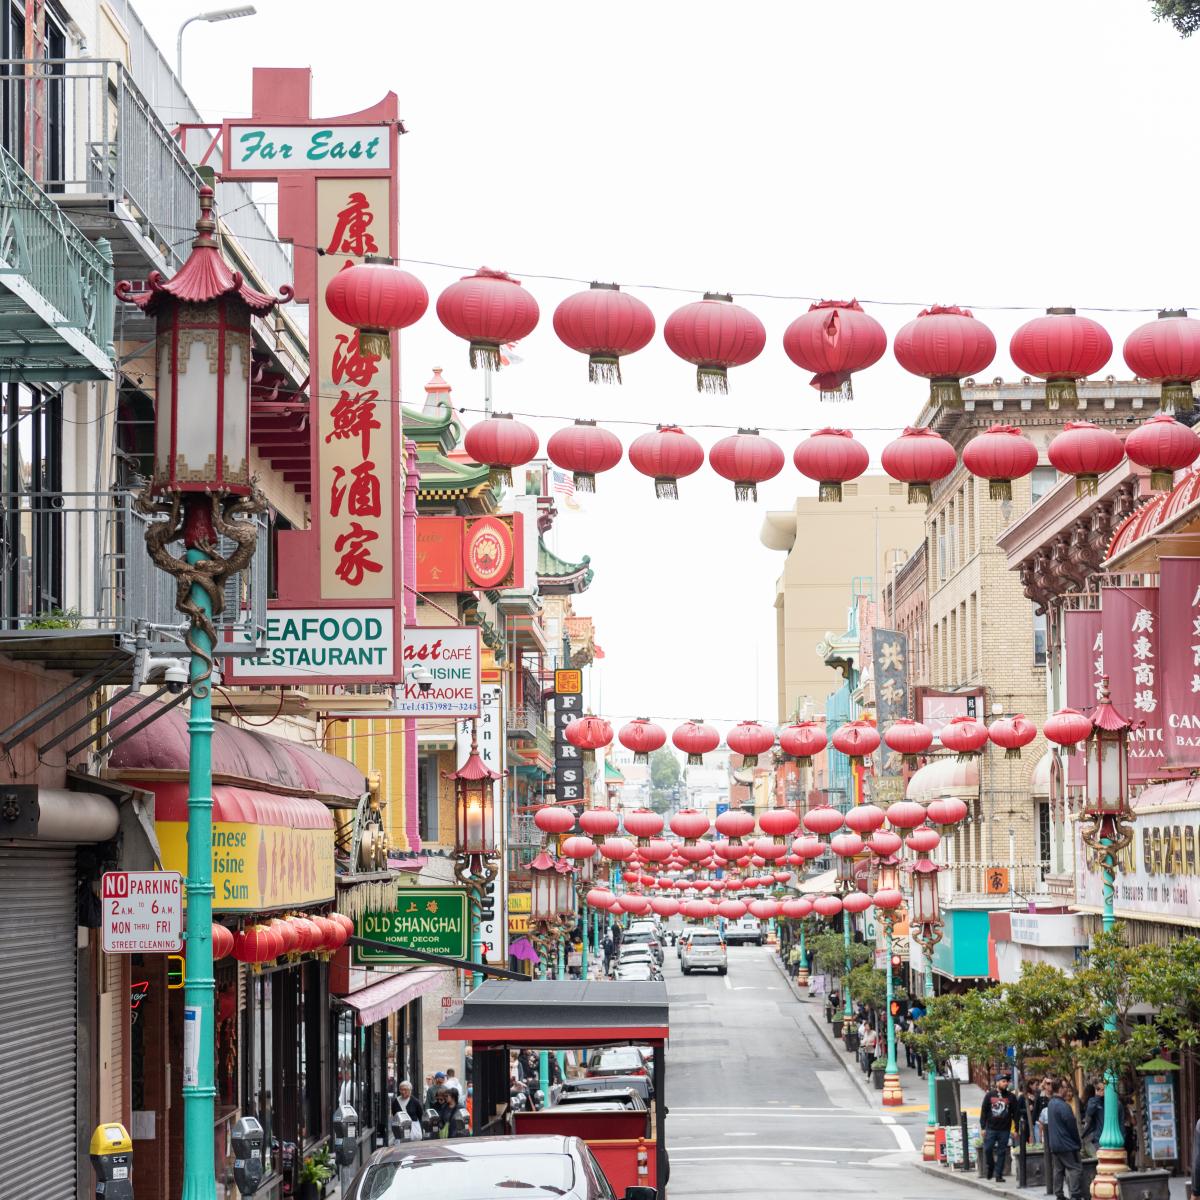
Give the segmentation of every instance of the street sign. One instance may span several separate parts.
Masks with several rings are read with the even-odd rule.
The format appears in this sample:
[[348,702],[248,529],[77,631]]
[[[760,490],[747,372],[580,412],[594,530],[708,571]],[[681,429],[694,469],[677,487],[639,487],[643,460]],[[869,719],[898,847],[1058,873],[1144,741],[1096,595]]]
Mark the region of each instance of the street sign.
[[[469,958],[470,929],[467,898],[464,891],[452,888],[403,888],[398,891],[395,908],[391,910],[374,910],[363,913],[357,918],[357,934],[362,937],[459,959]],[[358,964],[398,963],[415,961],[400,950],[388,951],[371,947],[355,946],[355,954]]]
[[105,872],[102,878],[103,948],[106,953],[178,953],[182,948],[182,922],[183,900],[182,876],[177,871],[133,872]]

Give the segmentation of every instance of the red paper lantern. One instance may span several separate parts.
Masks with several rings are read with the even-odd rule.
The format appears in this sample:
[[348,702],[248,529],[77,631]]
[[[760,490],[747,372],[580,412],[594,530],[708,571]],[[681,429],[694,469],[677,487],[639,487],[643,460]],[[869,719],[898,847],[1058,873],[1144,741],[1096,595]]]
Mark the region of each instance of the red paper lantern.
[[604,748],[612,742],[613,734],[611,724],[602,718],[589,714],[569,722],[564,728],[564,737],[573,746],[582,752],[583,763],[594,762],[595,751]]
[[969,809],[967,804],[958,797],[948,797],[932,801],[926,811],[929,820],[934,824],[944,829],[960,823],[968,815]]
[[1045,316],[1035,318],[1018,327],[1010,342],[1010,356],[1014,364],[1023,372],[1046,380],[1046,398],[1049,409],[1057,408],[1062,401],[1078,402],[1076,381],[1101,370],[1112,355],[1112,341],[1107,331],[1094,320],[1077,315],[1073,308],[1049,308]]
[[575,822],[574,816],[568,808],[551,805],[546,805],[538,809],[534,815],[534,822],[538,829],[545,833],[558,835],[566,833],[573,829]]
[[933,306],[918,313],[917,318],[903,327],[893,338],[893,351],[901,366],[911,373],[931,380],[930,405],[959,409],[963,407],[960,380],[984,370],[994,359],[997,341],[991,330],[974,316],[970,310],[951,306]]
[[844,824],[855,833],[864,836],[872,833],[881,828],[885,820],[884,810],[871,803],[864,803],[852,806],[845,815]]
[[864,892],[850,892],[842,898],[842,906],[845,911],[856,914],[864,912],[872,906],[872,897]]
[[1021,758],[1021,748],[1030,744],[1037,737],[1037,726],[1022,715],[1018,714],[1010,718],[1002,718],[993,722],[988,729],[989,737],[994,744],[1004,749],[1006,759]]
[[673,814],[670,820],[670,827],[673,833],[685,839],[685,845],[700,838],[709,830],[711,822],[705,814],[693,809],[682,809]]
[[680,905],[678,900],[666,897],[655,897],[650,900],[651,909],[658,915],[664,917],[670,917],[676,915],[680,910]]
[[1032,442],[1014,425],[993,424],[985,433],[975,436],[966,443],[962,452],[962,464],[972,475],[989,480],[989,497],[994,500],[1012,500],[1011,480],[1029,475],[1037,464],[1038,452]]
[[600,909],[606,909],[610,907],[615,897],[611,891],[601,888],[593,888],[588,891],[585,899],[589,907]]
[[884,858],[896,853],[901,849],[902,841],[900,836],[891,830],[881,829],[872,834],[866,841],[867,848],[877,857]]
[[956,752],[959,761],[965,761],[977,756],[989,740],[988,730],[982,721],[969,716],[954,717],[942,727],[939,737],[944,748]]
[[268,923],[268,929],[274,933],[279,940],[281,954],[290,954],[297,951],[301,933],[288,921],[277,917],[271,919]]
[[319,952],[327,954],[335,952],[345,941],[347,936],[346,932],[340,924],[323,915],[319,915],[311,918],[318,929],[321,938],[316,948]]
[[823,725],[816,722],[804,721],[789,726],[780,731],[778,740],[781,750],[795,758],[800,765],[811,765],[812,757],[826,749],[827,739]]
[[840,857],[851,858],[861,854],[864,848],[863,839],[856,833],[845,833],[836,835],[831,839],[830,846],[832,852]]
[[1043,733],[1047,740],[1071,750],[1078,744],[1083,742],[1091,735],[1093,728],[1091,719],[1081,712],[1071,708],[1063,708],[1048,717],[1043,725]]
[[855,720],[842,725],[834,733],[831,740],[833,747],[854,761],[864,763],[880,745],[880,737],[875,727],[868,722],[860,720]]
[[792,842],[791,849],[792,854],[803,860],[810,860],[821,856],[824,852],[825,848],[824,844],[815,836],[806,836],[798,838]]
[[253,964],[271,961],[282,953],[278,937],[264,925],[256,924],[239,931],[234,937],[233,956],[237,961],[248,964]]
[[759,826],[763,833],[780,841],[793,833],[798,829],[800,822],[799,814],[791,809],[779,807],[774,807],[761,813],[758,820]]
[[620,359],[645,347],[652,339],[655,329],[655,320],[649,307],[635,297],[621,291],[617,284],[592,282],[589,290],[572,295],[559,304],[553,315],[553,327],[560,340],[570,348],[589,356],[589,382],[621,383]]
[[291,923],[298,932],[297,951],[304,953],[312,952],[319,948],[323,940],[323,934],[313,920],[302,915],[291,918]]
[[745,915],[747,908],[746,902],[733,899],[723,899],[717,905],[718,914],[725,919],[735,920]]
[[467,430],[463,440],[463,447],[468,456],[477,462],[489,467],[502,482],[512,484],[512,468],[523,465],[535,457],[539,448],[539,440],[534,430],[518,421],[509,414],[496,414],[473,425]]
[[733,752],[742,755],[744,767],[751,768],[756,766],[760,755],[767,753],[774,746],[775,740],[774,732],[756,721],[743,721],[733,728],[726,737],[727,747]]
[[758,899],[750,902],[748,907],[751,914],[760,920],[769,920],[779,916],[779,902],[771,899]]
[[678,480],[696,472],[704,462],[704,452],[700,443],[675,425],[658,425],[655,431],[642,434],[629,445],[628,455],[631,465],[641,473],[654,479],[656,498],[678,499]]
[[732,848],[740,854],[746,853],[745,849],[738,845],[738,840],[747,836],[754,830],[755,820],[751,813],[739,808],[731,808],[717,815],[715,822],[715,828],[724,837],[730,840]]
[[688,755],[687,764],[693,766],[697,766],[702,764],[704,754],[714,750],[720,745],[720,734],[715,730],[698,719],[688,721],[676,728],[672,735],[673,744],[679,750]]
[[896,910],[903,902],[903,895],[898,889],[884,889],[876,892],[873,897],[873,903],[876,908],[885,911]]
[[1047,450],[1048,458],[1058,471],[1075,476],[1076,482],[1076,495],[1080,497],[1098,492],[1099,477],[1119,465],[1124,455],[1124,448],[1118,434],[1088,421],[1067,421],[1061,432],[1052,439]]
[[361,262],[347,266],[332,277],[326,287],[325,298],[327,308],[335,319],[358,330],[358,346],[361,354],[383,357],[391,357],[391,332],[413,325],[427,310],[429,299],[428,292],[421,281],[388,260],[368,256]]
[[561,845],[561,853],[566,857],[579,860],[587,860],[594,857],[596,850],[596,843],[588,836],[576,835],[564,839]]
[[908,485],[907,496],[909,503],[928,502],[932,497],[932,483],[944,478],[953,472],[957,464],[957,456],[952,446],[941,435],[930,429],[907,427],[900,437],[889,443],[882,452],[881,465],[889,476]]
[[757,867],[783,858],[787,852],[787,847],[785,843],[775,841],[770,838],[757,838],[752,842],[754,853],[752,861]]
[[668,840],[650,837],[640,849],[640,854],[643,860],[650,864],[659,864],[667,862],[672,856],[674,851],[674,845]]
[[603,857],[611,861],[620,862],[625,862],[633,857],[635,850],[634,844],[626,838],[616,837],[606,837],[600,844],[600,851]]
[[626,895],[621,898],[621,905],[623,910],[634,915],[642,915],[650,910],[650,902],[646,897],[634,894]]
[[[685,843],[678,851],[681,860],[688,863],[697,864],[711,858],[713,852],[711,844],[701,839],[692,844]],[[703,818],[707,827],[707,818]]]
[[863,311],[857,300],[848,301],[821,301],[812,305],[807,313],[793,321],[784,332],[783,345],[789,358],[801,369],[814,372],[810,385],[820,391],[822,400],[849,400],[853,398],[851,375],[876,363],[886,350],[887,338],[882,326]]
[[869,464],[869,456],[865,447],[855,439],[849,430],[826,428],[817,431],[795,448],[793,459],[796,467],[804,476],[819,482],[819,501],[842,501],[842,483],[861,476]]
[[931,852],[940,844],[941,836],[937,831],[928,827],[917,827],[904,840],[905,847],[918,854],[926,854]]
[[623,450],[620,440],[611,431],[597,426],[596,421],[580,419],[570,426],[556,431],[548,440],[546,448],[548,457],[559,468],[572,471],[574,485],[579,492],[595,492],[595,476],[612,468],[621,461]]
[[620,824],[620,819],[617,813],[607,808],[584,809],[579,818],[580,828],[588,835],[602,837],[616,832]]
[[446,288],[439,297],[436,308],[439,319],[450,332],[470,342],[469,360],[472,368],[484,366],[497,371],[501,366],[500,346],[518,341],[531,333],[538,323],[539,309],[536,300],[514,279],[504,272],[484,267]]
[[634,752],[634,762],[644,764],[649,761],[649,755],[663,746],[666,740],[665,730],[647,718],[635,718],[621,727],[617,735],[620,742],[625,748]]
[[1193,408],[1193,383],[1200,379],[1200,321],[1189,318],[1185,309],[1160,311],[1157,320],[1141,326],[1129,335],[1122,349],[1126,363],[1138,377],[1161,384],[1161,404],[1178,412],[1189,411]]
[[842,899],[836,896],[827,895],[816,898],[814,902],[814,908],[817,913],[826,918],[835,916],[842,911],[843,903]]
[[757,484],[778,476],[786,459],[783,450],[774,442],[760,435],[757,429],[739,428],[738,432],[715,443],[709,451],[709,462],[714,471],[735,484],[735,499],[739,501],[757,501]]
[[783,916],[790,919],[804,919],[810,916],[813,910],[812,901],[806,898],[798,898],[794,897],[782,901],[781,910]]
[[926,811],[923,806],[913,801],[906,801],[893,802],[886,810],[886,817],[889,824],[895,829],[911,829],[923,824],[926,818]]
[[[1151,471],[1151,488],[1156,491],[1169,491],[1173,484],[1174,472],[1191,466],[1200,455],[1200,441],[1193,429],[1182,424],[1169,414],[1159,413],[1145,421],[1128,435],[1124,444],[1125,453],[1130,461]],[[1190,323],[1200,326],[1200,320]]]
[[905,718],[899,718],[884,731],[883,740],[890,750],[903,756],[904,765],[913,768],[917,766],[917,756],[926,752],[931,745],[933,736],[932,731],[922,723]]
[[806,830],[814,834],[830,834],[841,828],[844,823],[844,817],[842,813],[826,804],[815,806],[803,815],[802,822]]
[[728,389],[727,368],[747,364],[758,356],[765,346],[766,334],[762,322],[747,310],[733,303],[730,294],[706,293],[701,301],[690,303],[675,311],[666,321],[663,333],[668,346],[677,356],[697,366],[697,391],[724,394]]
[[626,834],[637,838],[643,842],[648,839],[655,837],[662,831],[664,824],[664,818],[659,814],[647,809],[635,809],[624,814],[623,821]]
[[233,952],[235,941],[235,934],[225,926],[214,923],[211,928],[212,952],[214,961],[226,957]]

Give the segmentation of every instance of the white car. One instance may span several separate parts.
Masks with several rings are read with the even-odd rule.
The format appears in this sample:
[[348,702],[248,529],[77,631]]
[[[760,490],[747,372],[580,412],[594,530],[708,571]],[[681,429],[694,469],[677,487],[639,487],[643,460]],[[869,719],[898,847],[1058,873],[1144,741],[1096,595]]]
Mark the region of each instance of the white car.
[[701,930],[692,934],[683,945],[680,961],[682,973],[686,976],[695,970],[706,969],[714,970],[720,975],[727,974],[728,964],[725,943],[716,931]]
[[727,922],[725,928],[725,942],[730,945],[751,942],[759,946],[763,945],[763,931],[759,919],[749,915]]

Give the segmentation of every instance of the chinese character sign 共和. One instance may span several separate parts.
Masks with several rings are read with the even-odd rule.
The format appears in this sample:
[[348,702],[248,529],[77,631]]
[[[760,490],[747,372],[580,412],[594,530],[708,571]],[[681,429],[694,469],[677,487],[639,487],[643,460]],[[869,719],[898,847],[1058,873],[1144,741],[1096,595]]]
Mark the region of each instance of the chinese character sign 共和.
[[[881,732],[898,719],[908,717],[909,705],[908,653],[907,636],[897,631],[876,628],[872,632],[872,646],[877,726]],[[903,798],[902,757],[882,743],[877,753],[878,763],[875,796],[877,800],[897,800]]]

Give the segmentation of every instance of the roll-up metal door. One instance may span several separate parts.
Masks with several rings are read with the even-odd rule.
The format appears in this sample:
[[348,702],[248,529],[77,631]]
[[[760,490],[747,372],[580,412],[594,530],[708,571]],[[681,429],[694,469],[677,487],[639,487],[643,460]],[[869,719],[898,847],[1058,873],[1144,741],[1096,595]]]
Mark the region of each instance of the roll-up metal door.
[[21,1152],[0,1154],[0,1197],[50,1197],[72,1200],[76,1195],[76,925],[74,848],[0,849],[0,1146],[21,1147]]

